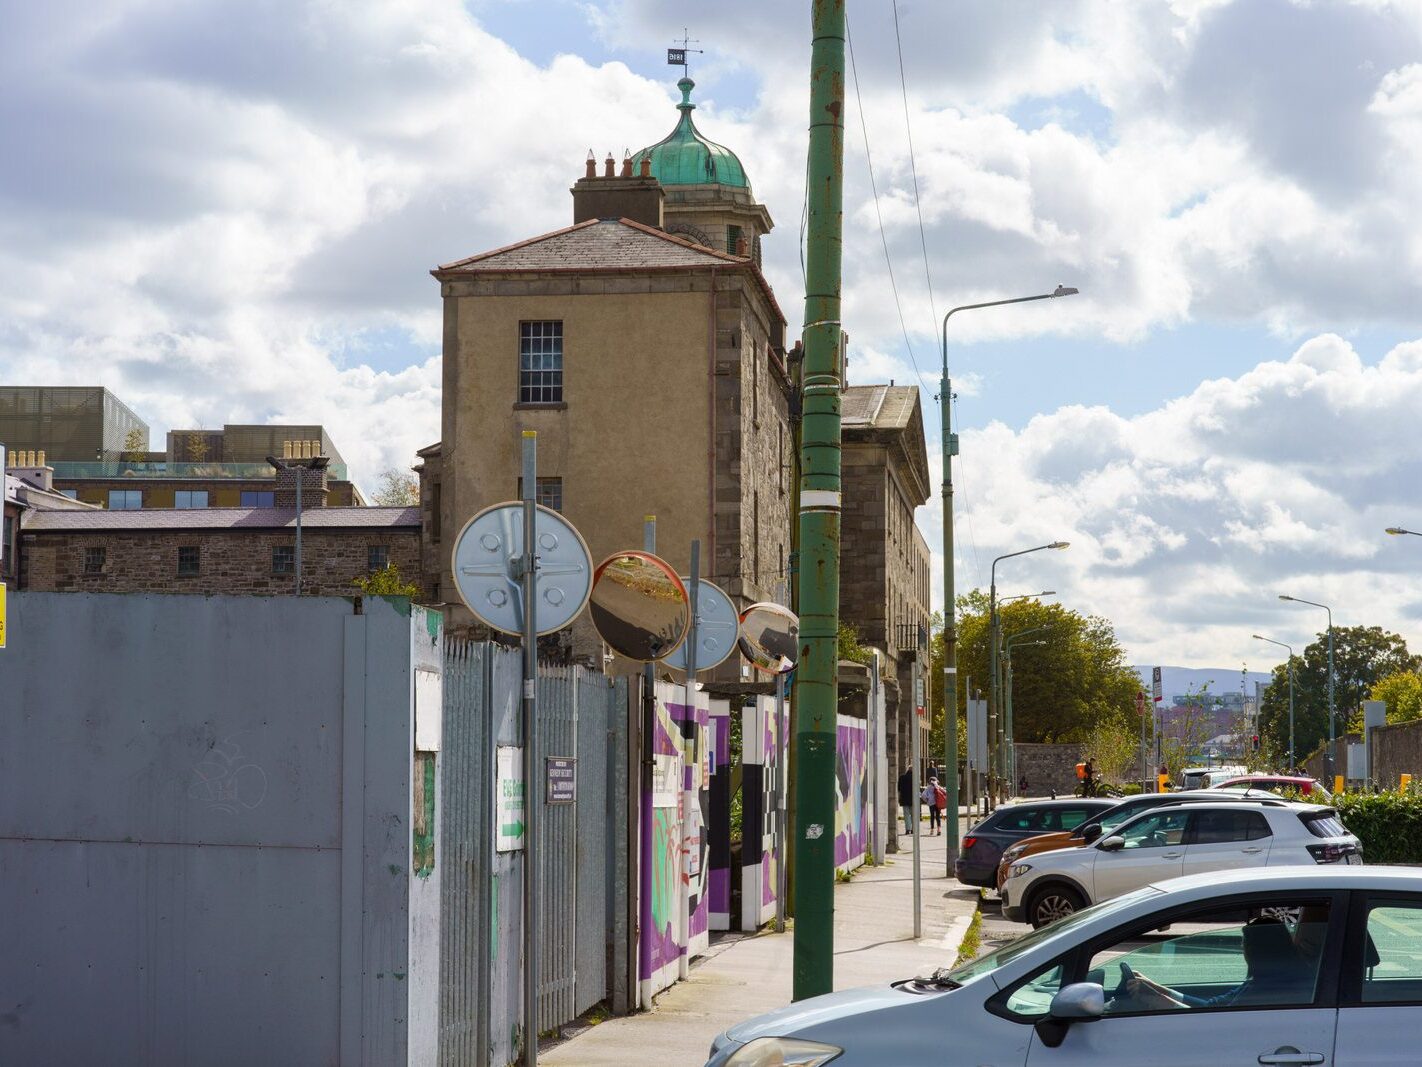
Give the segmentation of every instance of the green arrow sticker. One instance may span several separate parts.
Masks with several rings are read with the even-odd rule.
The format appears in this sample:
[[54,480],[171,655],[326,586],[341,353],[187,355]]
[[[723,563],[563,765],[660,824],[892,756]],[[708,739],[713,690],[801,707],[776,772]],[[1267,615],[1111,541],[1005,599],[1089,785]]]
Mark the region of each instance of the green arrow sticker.
[[507,837],[519,837],[523,835],[524,825],[520,822],[516,822],[511,824],[505,824],[500,827],[500,835]]

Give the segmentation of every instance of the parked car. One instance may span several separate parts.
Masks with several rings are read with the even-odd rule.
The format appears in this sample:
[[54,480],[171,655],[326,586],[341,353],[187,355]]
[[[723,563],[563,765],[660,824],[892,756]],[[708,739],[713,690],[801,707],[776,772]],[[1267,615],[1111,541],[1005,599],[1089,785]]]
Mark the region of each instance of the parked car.
[[1357,838],[1347,831],[1332,808],[1280,800],[1172,805],[1144,812],[1089,847],[1043,853],[1015,863],[1000,891],[1004,917],[1039,927],[1068,916],[1091,903],[1103,901],[1162,879],[1213,872],[1236,872],[1268,865],[1362,863],[1362,850]]
[[1103,798],[1078,798],[1016,804],[999,808],[967,833],[962,839],[960,855],[955,864],[955,877],[964,884],[990,888],[996,885],[996,871],[1004,849],[1025,837],[1046,833],[1071,831],[1092,817],[1111,808],[1116,801]]
[[1012,865],[1022,857],[1062,848],[1082,847],[1113,831],[1142,812],[1163,805],[1199,802],[1219,802],[1227,796],[1231,799],[1274,799],[1277,795],[1266,791],[1245,789],[1224,794],[1214,790],[1204,790],[1159,794],[1144,794],[1118,801],[1112,807],[1095,815],[1069,833],[1061,832],[1025,838],[1005,849],[999,863],[995,886],[1000,892]]
[[1217,781],[1212,778],[1209,790],[1267,790],[1277,792],[1292,790],[1304,795],[1317,795],[1326,801],[1332,800],[1332,793],[1317,779],[1305,776],[1265,774],[1249,774]]
[[1180,789],[1187,790],[1209,788],[1212,782],[1217,782],[1247,774],[1249,769],[1241,765],[1227,765],[1214,767],[1203,766],[1187,767],[1181,772]]
[[1422,1025],[1422,873],[1402,868],[1311,865],[1245,870],[1227,881],[1209,873],[1140,888],[1035,931],[974,962],[890,984],[814,997],[735,1026],[715,1038],[706,1067],[757,1067],[774,1063],[807,1067],[915,1067],[926,1064],[992,1064],[998,1067],[1198,1067],[1202,1064],[1317,1064],[1329,1067],[1401,1067],[1419,1062],[1415,1034]]

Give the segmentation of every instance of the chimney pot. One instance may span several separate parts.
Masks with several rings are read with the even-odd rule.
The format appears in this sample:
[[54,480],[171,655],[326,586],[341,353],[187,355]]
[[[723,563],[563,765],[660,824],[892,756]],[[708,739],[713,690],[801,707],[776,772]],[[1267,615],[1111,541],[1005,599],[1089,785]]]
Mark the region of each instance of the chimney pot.
[[37,466],[42,467],[46,466],[46,452],[40,449],[37,453]]
[[596,161],[593,153],[590,148],[585,165],[585,178],[596,178]]
[[613,156],[609,153],[605,161],[605,177],[610,178],[615,177],[615,162]]
[[633,162],[630,155],[624,157],[622,164],[621,176],[625,178],[631,178],[633,175]]
[[26,453],[26,466],[31,467],[37,466],[36,461],[36,454],[34,450],[28,450]]
[[643,178],[647,178],[651,176],[651,161],[650,156],[643,156],[640,161],[639,176]]

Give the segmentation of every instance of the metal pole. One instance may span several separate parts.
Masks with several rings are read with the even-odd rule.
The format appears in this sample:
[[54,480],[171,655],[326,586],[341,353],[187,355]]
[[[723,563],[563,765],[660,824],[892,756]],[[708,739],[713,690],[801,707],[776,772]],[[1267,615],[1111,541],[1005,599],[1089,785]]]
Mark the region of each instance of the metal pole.
[[1289,695],[1289,768],[1291,772],[1297,767],[1295,747],[1295,729],[1294,680],[1293,655],[1291,647],[1288,665]]
[[535,545],[536,537],[536,432],[525,430],[523,434],[522,460],[523,550],[521,568],[523,623],[523,644],[524,842],[524,925],[523,935],[524,975],[523,997],[524,1063],[529,1067],[536,1067],[538,1056],[539,1020],[539,894],[541,878],[538,834],[542,799],[536,728],[537,648],[535,581],[536,565]]
[[1335,686],[1334,649],[1334,639],[1331,609],[1326,609],[1328,613],[1328,732],[1327,761],[1328,788],[1333,789],[1338,778],[1336,734]]
[[302,589],[302,525],[304,468],[297,464],[295,468],[296,474],[296,516],[295,539],[295,587],[296,595],[301,595]]
[[810,124],[807,184],[807,229],[802,458],[801,466],[799,600],[802,652],[795,689],[796,852],[793,997],[796,1001],[833,991],[834,965],[833,917],[838,617],[841,492],[840,411],[842,384],[840,367],[845,0],[818,0],[813,6]]
[[991,571],[989,632],[990,648],[990,677],[988,720],[987,795],[990,810],[996,800],[996,784],[998,755],[996,734],[997,730],[999,699],[999,674],[998,651],[999,639],[995,589],[995,567],[998,560],[994,560]]
[[[940,386],[942,478],[944,573],[944,698],[945,790],[950,800],[946,813],[946,875],[953,878],[960,842],[957,721],[956,610],[955,601],[953,489],[951,475],[951,458],[958,453],[958,439],[951,431],[951,382],[948,369],[946,339],[947,319],[945,315],[943,330],[942,369]],[[971,773],[965,760],[965,777],[969,779],[968,810],[972,809]]]
[[[495,910],[494,854],[496,835],[496,794],[498,778],[498,739],[493,710],[494,654],[492,645],[485,645],[479,656],[481,690],[480,715],[484,741],[482,756],[487,775],[476,806],[479,831],[475,847],[476,867],[475,885],[482,906],[475,912],[480,1009],[476,1014],[475,1029],[476,1063],[490,1062],[490,1035],[495,967],[492,950],[493,917]],[[464,659],[464,675],[460,682],[467,684],[471,659]],[[476,772],[474,780],[477,786],[479,778]]]
[[1010,642],[1005,645],[1005,720],[1003,741],[1006,767],[1005,782],[1006,795],[1013,798],[1017,794],[1013,747],[1013,667]]
[[[652,871],[653,814],[652,810],[654,755],[654,736],[656,724],[655,666],[652,662],[644,665],[641,732],[641,782],[642,806],[638,823],[640,836],[639,851],[641,870],[647,872]],[[640,878],[637,883],[640,897],[638,904],[638,921],[642,931],[651,931],[654,926],[651,909],[651,894],[642,892]],[[651,554],[656,552],[656,515],[645,515],[643,549]],[[636,982],[631,1000],[634,1005],[644,1008],[651,1007],[650,1001],[642,1003],[640,982]],[[637,955],[641,952],[640,932],[637,936]],[[638,961],[634,957],[633,972],[637,974]]]
[[920,767],[921,759],[917,706],[911,712],[911,747],[913,794],[913,820],[912,824],[913,846],[912,867],[914,939],[922,937],[922,909],[921,834],[922,814],[920,809],[922,784]]
[[[776,674],[775,706],[776,726],[774,735],[777,740],[776,779],[777,839],[781,844],[782,855],[776,865],[776,931],[783,933],[786,927],[786,906],[787,866],[784,860],[784,843],[787,839],[786,808],[786,791],[787,783],[786,768],[788,748],[783,741],[786,723],[784,714],[785,702],[785,674]],[[875,764],[871,761],[869,765],[872,773]]]
[[[688,632],[686,636],[686,671],[684,693],[687,715],[683,729],[683,753],[685,762],[694,765],[699,758],[696,748],[696,645],[698,630],[700,541],[695,539],[691,542],[689,599],[690,615]],[[686,823],[685,800],[680,803],[682,814],[681,876],[679,880],[679,921],[685,924],[683,928],[687,943],[679,957],[678,972],[681,979],[689,977],[690,904],[691,846],[685,827]]]
[[[977,801],[977,777],[975,763],[978,730],[973,727],[974,718],[970,705],[973,699],[973,693],[971,685],[971,676],[965,676],[963,692],[965,697],[965,729],[966,757],[964,761],[965,776],[967,788],[965,797],[967,813],[970,818],[974,815]],[[954,871],[950,859],[949,875],[953,877]]]

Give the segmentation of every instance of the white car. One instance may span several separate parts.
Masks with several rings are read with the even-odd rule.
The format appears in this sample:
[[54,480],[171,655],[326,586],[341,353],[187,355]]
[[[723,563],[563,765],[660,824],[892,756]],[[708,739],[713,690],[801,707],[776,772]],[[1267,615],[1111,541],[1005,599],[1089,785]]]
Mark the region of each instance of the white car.
[[961,967],[887,985],[817,996],[736,1026],[716,1038],[706,1067],[922,1067],[927,1064],[1008,1067],[1229,1067],[1258,1064],[1333,1067],[1416,1067],[1422,1015],[1422,873],[1403,868],[1311,865],[1246,871],[1227,881],[1209,873],[1139,889],[1027,934],[996,952]]
[[1004,917],[1038,927],[1060,919],[1086,906],[1164,879],[1213,872],[1235,873],[1256,867],[1302,864],[1362,863],[1361,844],[1344,828],[1333,808],[1284,801],[1257,800],[1158,807],[1137,816],[1087,847],[1052,851],[1029,856],[1014,864],[1000,890]]

